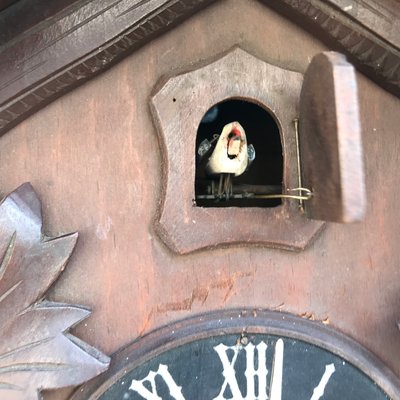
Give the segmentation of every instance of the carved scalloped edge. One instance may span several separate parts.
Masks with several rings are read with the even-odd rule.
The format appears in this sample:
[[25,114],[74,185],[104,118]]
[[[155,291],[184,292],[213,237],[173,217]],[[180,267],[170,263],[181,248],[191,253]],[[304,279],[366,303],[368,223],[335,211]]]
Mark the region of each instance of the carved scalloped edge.
[[[79,59],[74,59],[75,54],[71,52],[70,59],[61,70],[52,72],[44,79],[27,88],[21,88],[20,92],[5,100],[0,108],[0,135],[3,134],[28,116],[37,111],[58,97],[95,76],[152,39],[165,30],[173,27],[176,23],[189,16],[204,5],[211,2],[211,0],[164,0],[164,5],[159,7],[138,19],[133,21],[131,26],[122,33],[93,49],[90,53]],[[118,11],[118,0],[110,7],[105,7],[101,14],[105,16],[104,21],[113,16]],[[76,27],[67,33],[75,32],[69,40],[77,42],[75,31],[84,24],[89,24],[96,15],[87,18],[83,23],[78,20]],[[52,52],[51,46],[56,46],[59,38],[55,38],[50,45],[38,51]],[[28,70],[21,73],[17,80],[23,80],[32,71]],[[0,89],[15,81],[3,83],[0,78]],[[40,69],[40,62],[33,69]],[[7,70],[2,70],[0,65],[0,72],[5,74]],[[103,19],[99,29],[103,29]],[[58,21],[56,21],[50,29],[57,25]],[[114,23],[118,23],[117,17]],[[60,37],[66,36],[60,33]]]
[[[308,27],[314,34],[316,29],[327,38],[329,42],[335,49],[345,53],[349,59],[360,70],[397,96],[400,96],[400,50],[348,15],[343,12],[338,8],[322,1],[316,2],[311,2],[307,0],[281,0],[289,8],[292,14],[302,18],[308,23]],[[276,4],[272,2],[272,7],[280,9]]]
[[[213,1],[214,0],[164,0],[161,6],[138,19],[132,18],[132,26],[113,37],[104,36],[104,42],[85,54],[80,55],[78,51],[68,53],[63,67],[56,70],[48,70],[42,78],[36,81],[32,78],[38,73],[46,62],[56,53],[59,39],[77,43],[77,36],[86,34],[77,32],[78,27],[92,23],[95,16],[103,15],[104,19],[113,18],[116,25],[121,22],[113,16],[122,0],[103,8],[99,14],[91,15],[83,22],[77,19],[76,26],[66,34],[60,28],[60,35],[47,44],[37,39],[37,29],[32,34],[33,46],[42,47],[39,51],[45,59],[10,79],[6,76],[12,66],[24,64],[25,59],[31,57],[17,51],[19,42],[2,52],[3,62],[0,66],[0,89],[6,85],[18,83],[17,88],[1,100],[0,115],[0,136],[24,119],[58,97],[103,71],[159,34]],[[284,14],[289,14],[290,18],[298,17],[300,25],[317,35],[322,40],[328,41],[330,45],[347,54],[356,67],[395,95],[400,96],[400,52],[398,48],[389,43],[356,20],[325,1],[285,0],[275,2],[263,0],[267,5]],[[56,19],[45,28],[39,24],[38,28],[46,38],[46,29],[55,31],[59,21]],[[79,12],[73,9],[71,14]]]

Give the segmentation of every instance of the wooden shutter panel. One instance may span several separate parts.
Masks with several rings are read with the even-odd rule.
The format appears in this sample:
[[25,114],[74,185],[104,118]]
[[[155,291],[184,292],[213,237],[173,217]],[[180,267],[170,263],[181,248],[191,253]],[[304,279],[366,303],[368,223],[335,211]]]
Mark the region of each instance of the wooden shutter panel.
[[352,65],[347,62],[345,56],[335,52],[325,52],[315,56],[311,62],[306,72],[302,88],[300,100],[300,114],[299,137],[302,177],[302,185],[312,190],[314,196],[305,203],[305,210],[308,217],[312,219],[340,222],[352,222],[361,220],[365,212],[365,193],[360,125],[355,71]]

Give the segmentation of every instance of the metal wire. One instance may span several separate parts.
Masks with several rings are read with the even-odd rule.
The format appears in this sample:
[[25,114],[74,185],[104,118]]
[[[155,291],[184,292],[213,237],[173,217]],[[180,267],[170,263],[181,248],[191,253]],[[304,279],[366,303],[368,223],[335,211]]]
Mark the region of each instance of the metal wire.
[[[234,194],[230,194],[229,198],[224,198],[228,201],[230,197],[232,199],[269,199],[286,198],[300,200],[305,201],[310,200],[313,194],[308,188],[295,188],[293,189],[287,189],[287,191],[297,191],[301,193],[298,195],[294,195],[281,193],[279,194],[256,194],[252,193]],[[214,194],[207,195],[200,195],[196,196],[196,199],[223,199],[223,196],[219,196]],[[306,194],[302,194],[303,191]]]
[[[306,201],[311,199],[313,194],[308,188],[303,188],[299,187],[300,188],[288,189],[286,190],[290,191],[299,191],[300,193],[299,195],[281,194],[264,194],[266,195],[261,194],[252,196],[251,198],[268,199],[284,198],[295,199],[303,201]],[[307,194],[302,194],[302,192],[304,192]]]
[[[295,118],[293,122],[294,122],[295,133],[296,145],[296,152],[297,164],[298,184],[298,188],[302,188],[301,166],[300,154],[299,133],[299,119]],[[299,207],[301,211],[304,211],[304,207],[303,200],[307,199],[299,198],[300,202],[299,203]]]

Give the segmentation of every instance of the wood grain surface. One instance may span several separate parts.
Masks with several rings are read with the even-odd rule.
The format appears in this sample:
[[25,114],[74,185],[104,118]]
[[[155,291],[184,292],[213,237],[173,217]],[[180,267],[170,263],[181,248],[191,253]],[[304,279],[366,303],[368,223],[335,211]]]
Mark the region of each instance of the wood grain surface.
[[[400,317],[400,279],[398,241],[400,202],[398,191],[400,177],[398,173],[399,151],[400,101],[362,76],[358,77],[368,203],[365,221],[354,225],[328,224],[316,241],[305,251],[297,253],[245,245],[179,256],[174,254],[160,241],[153,228],[161,196],[162,157],[149,106],[150,96],[160,78],[209,58],[237,45],[260,58],[285,68],[304,73],[312,57],[326,49],[319,41],[257,1],[221,0],[149,44],[104,74],[54,102],[0,138],[0,158],[1,193],[5,194],[27,180],[34,185],[43,203],[44,224],[50,237],[77,230],[80,237],[67,269],[50,294],[50,299],[88,305],[93,311],[92,316],[74,330],[77,335],[108,354],[156,327],[199,312],[236,307],[258,307],[284,311],[325,322],[357,340],[384,361],[395,373],[400,374],[400,335],[396,322]],[[67,390],[46,394],[45,400],[66,400],[71,392]]]

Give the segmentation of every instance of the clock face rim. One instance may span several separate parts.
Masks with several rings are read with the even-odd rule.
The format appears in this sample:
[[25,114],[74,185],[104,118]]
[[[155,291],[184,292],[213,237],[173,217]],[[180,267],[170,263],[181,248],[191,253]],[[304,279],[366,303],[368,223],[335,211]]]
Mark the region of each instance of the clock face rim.
[[235,309],[202,314],[190,317],[157,329],[142,337],[116,352],[113,356],[109,370],[95,379],[77,389],[71,400],[93,400],[97,399],[126,374],[146,362],[161,354],[186,344],[211,337],[235,334],[261,334],[281,336],[286,338],[299,340],[318,347],[344,359],[362,372],[373,381],[392,399],[400,398],[400,379],[381,361],[372,353],[353,339],[319,321],[311,321],[288,313],[258,309]]

